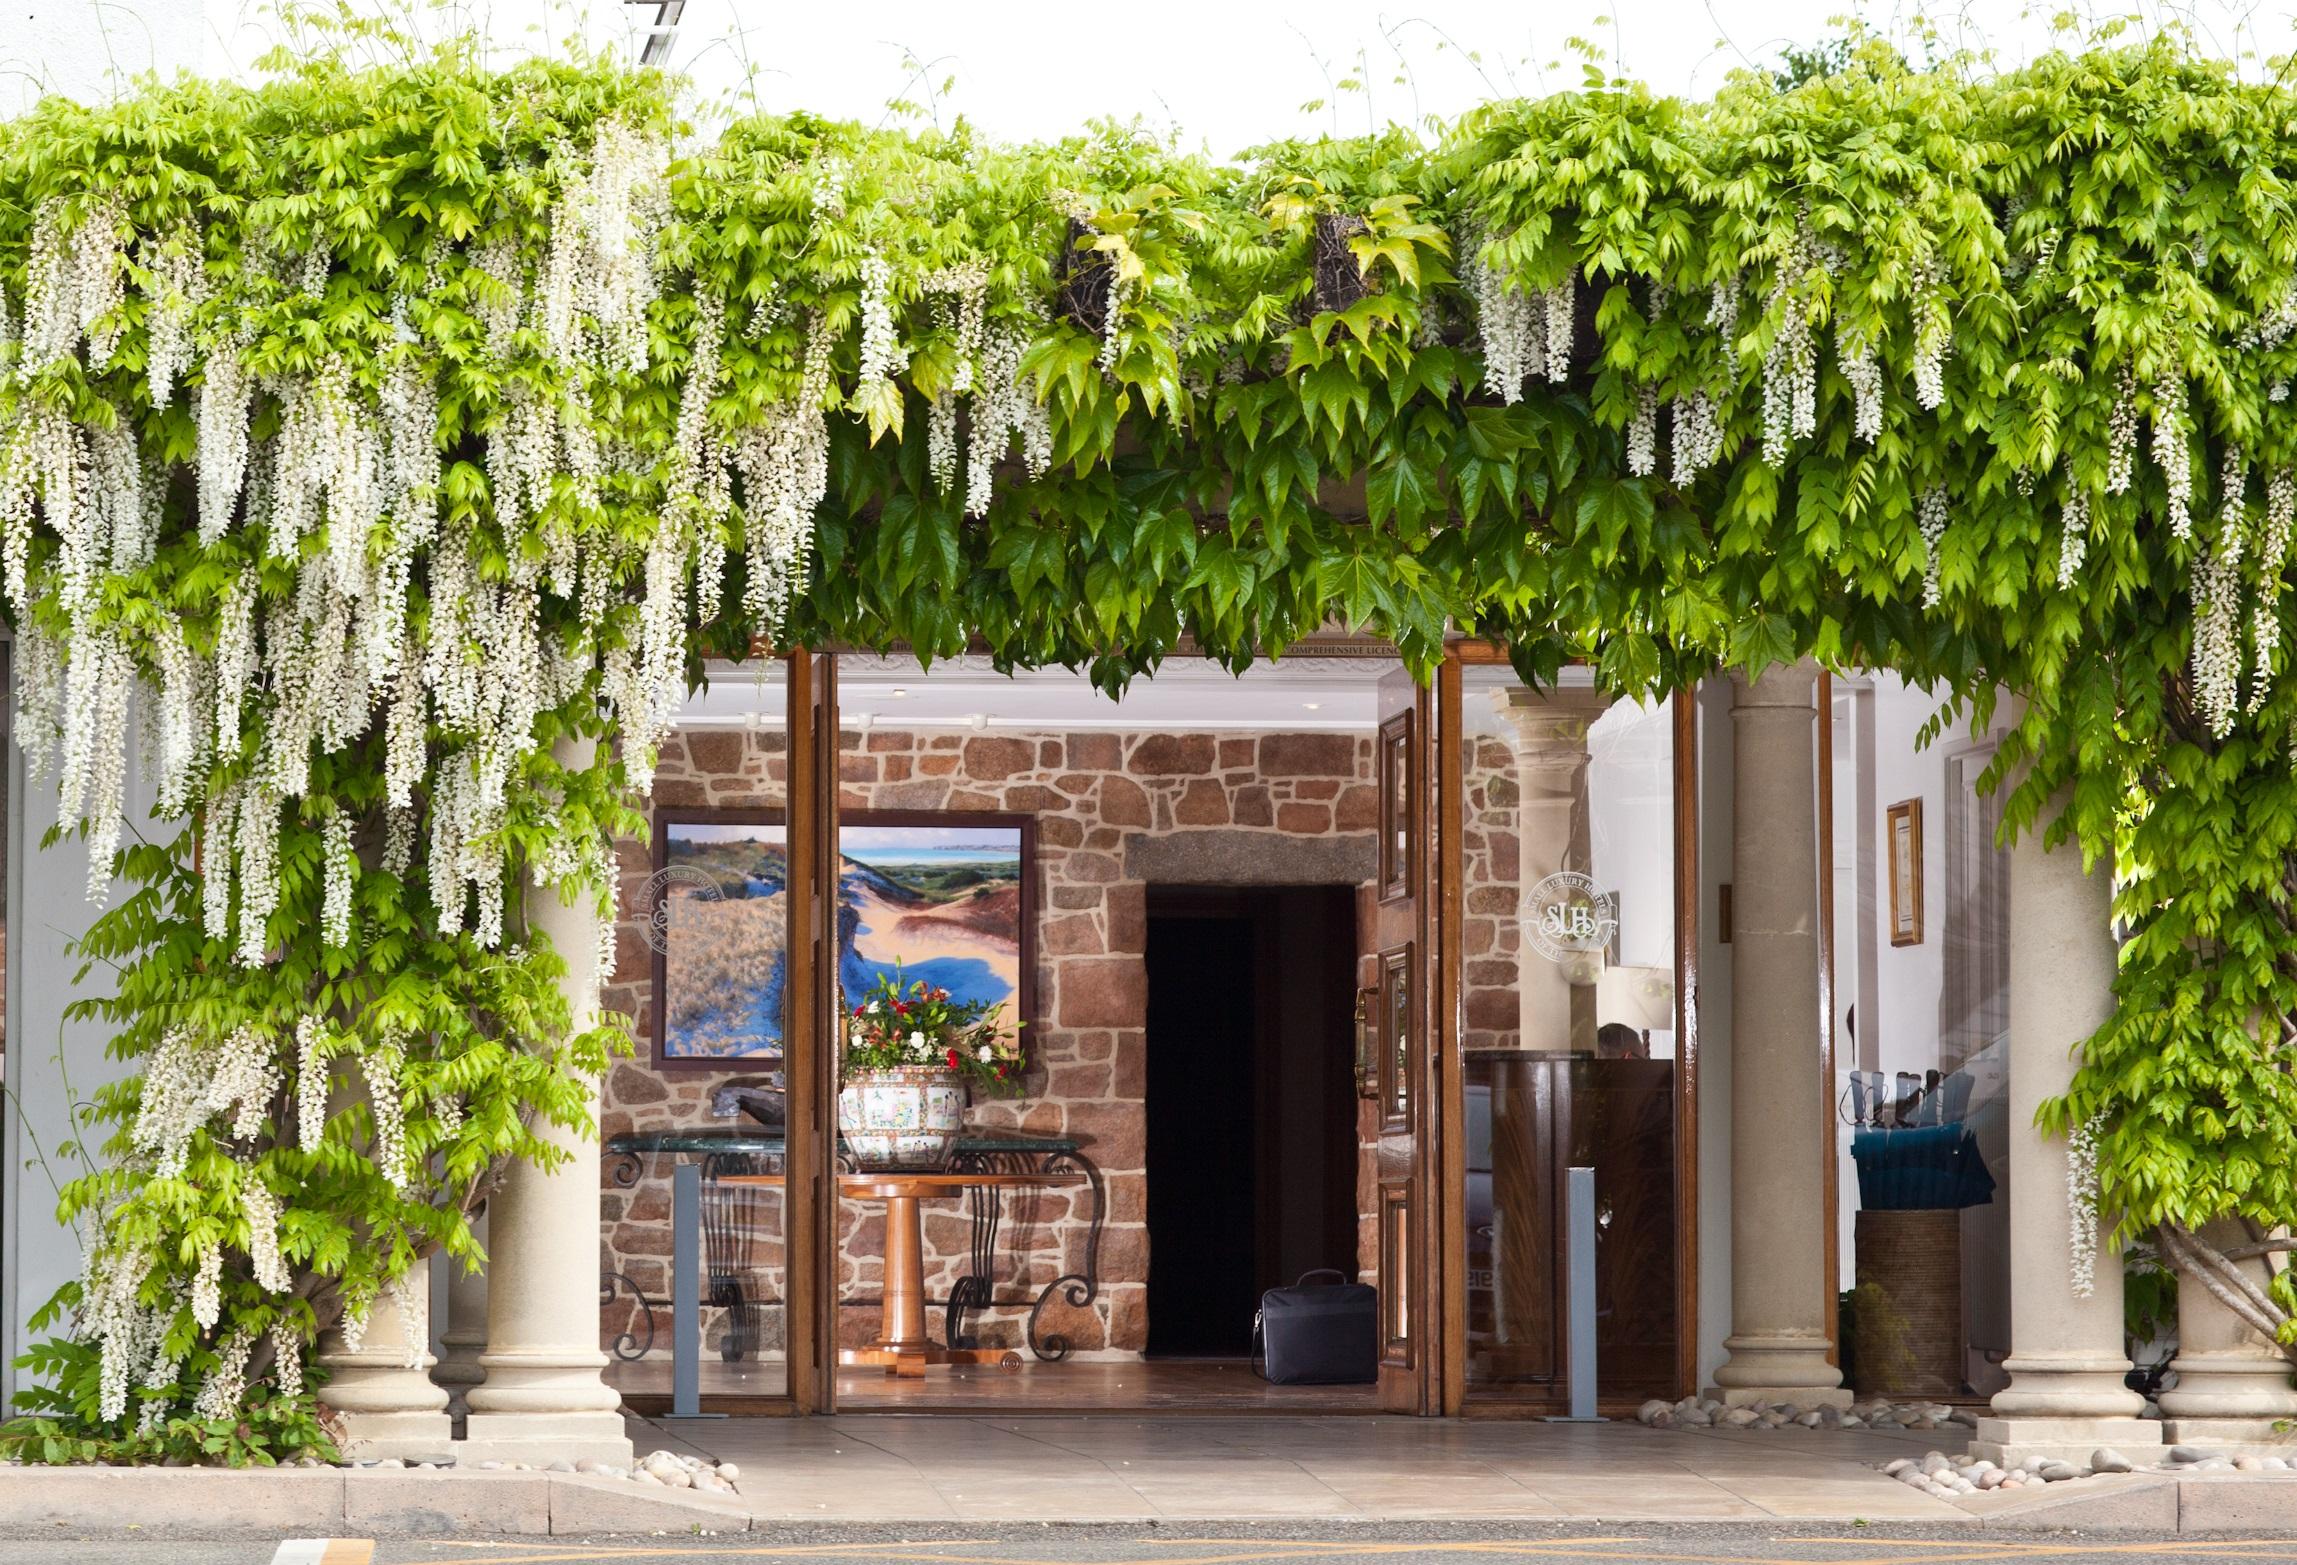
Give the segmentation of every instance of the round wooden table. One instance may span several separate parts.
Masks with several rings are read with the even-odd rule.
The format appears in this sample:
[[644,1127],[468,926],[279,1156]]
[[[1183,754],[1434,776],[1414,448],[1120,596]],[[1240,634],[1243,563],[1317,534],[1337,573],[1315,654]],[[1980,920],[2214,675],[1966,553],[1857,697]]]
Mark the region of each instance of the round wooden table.
[[951,1349],[929,1339],[926,1328],[920,1202],[978,1189],[1046,1188],[1072,1181],[1075,1176],[1064,1173],[937,1172],[929,1173],[876,1172],[839,1174],[838,1183],[841,1196],[886,1202],[881,1328],[878,1340],[865,1348],[840,1350],[841,1365],[883,1365],[889,1374],[906,1378],[921,1377],[929,1365],[951,1363],[995,1363],[1017,1368],[1022,1360],[1009,1348]]

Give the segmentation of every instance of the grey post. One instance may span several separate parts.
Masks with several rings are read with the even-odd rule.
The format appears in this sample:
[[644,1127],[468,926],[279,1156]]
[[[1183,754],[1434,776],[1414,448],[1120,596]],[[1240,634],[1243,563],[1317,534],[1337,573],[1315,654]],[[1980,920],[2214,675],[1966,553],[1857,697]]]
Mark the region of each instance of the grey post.
[[1571,1410],[1569,1416],[1547,1420],[1563,1422],[1601,1422],[1596,1410],[1597,1340],[1595,1174],[1589,1166],[1568,1169],[1567,1198],[1567,1277],[1568,1372]]
[[671,1418],[692,1419],[721,1415],[706,1415],[699,1408],[699,1372],[701,1359],[700,1298],[701,1167],[692,1161],[680,1161],[673,1166],[673,1397]]

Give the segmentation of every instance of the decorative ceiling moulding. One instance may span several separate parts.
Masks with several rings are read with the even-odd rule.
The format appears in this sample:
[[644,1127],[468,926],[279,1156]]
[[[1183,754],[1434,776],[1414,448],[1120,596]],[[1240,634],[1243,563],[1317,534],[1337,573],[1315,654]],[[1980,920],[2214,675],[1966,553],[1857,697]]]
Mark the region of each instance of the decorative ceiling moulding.
[[[990,659],[974,655],[939,661],[925,671],[910,657],[846,654],[840,661],[841,725],[852,731],[869,727],[991,730],[1371,732],[1377,723],[1377,678],[1393,659],[1376,659],[1342,642],[1309,654],[1264,661],[1237,676],[1207,659],[1174,659],[1150,679],[1136,680],[1121,699],[1100,693],[1081,675],[1062,669],[998,671]],[[755,678],[747,666],[712,667],[709,686],[691,697],[678,722],[682,728],[780,727],[783,717],[760,700],[779,680]]]

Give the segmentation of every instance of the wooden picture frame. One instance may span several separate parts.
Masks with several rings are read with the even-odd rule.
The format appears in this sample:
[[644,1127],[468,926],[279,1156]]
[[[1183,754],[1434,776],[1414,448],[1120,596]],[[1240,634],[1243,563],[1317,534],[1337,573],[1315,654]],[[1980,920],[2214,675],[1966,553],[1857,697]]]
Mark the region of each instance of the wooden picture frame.
[[1375,1075],[1382,1132],[1409,1132],[1414,1120],[1413,1085],[1409,1070],[1413,1029],[1417,1024],[1418,999],[1414,983],[1416,942],[1409,942],[1380,952],[1376,1007],[1377,1061]]
[[751,827],[762,838],[779,839],[786,873],[788,846],[786,812],[779,808],[719,808],[663,806],[654,811],[652,826],[652,874],[647,883],[645,913],[647,943],[651,949],[649,1025],[651,1063],[658,1072],[707,1072],[734,1075],[781,1070],[790,1020],[786,999],[788,975],[785,916],[782,1023],[775,1050],[736,1054],[673,1052],[670,1034],[669,972],[672,937],[668,909],[674,879],[670,851],[673,834],[681,827]]
[[1888,806],[1886,816],[1885,852],[1888,864],[1888,925],[1890,944],[1895,947],[1920,945],[1924,938],[1923,877],[1923,800],[1917,796]]
[[1420,843],[1414,781],[1414,712],[1407,707],[1379,724],[1375,748],[1378,794],[1377,888],[1379,901],[1383,904],[1411,897],[1417,884]]
[[[1036,927],[1038,919],[1037,872],[1037,816],[1024,812],[860,810],[840,812],[841,865],[838,880],[842,900],[845,883],[846,840],[851,833],[876,829],[953,832],[1010,831],[1016,834],[1018,886],[1015,939],[1018,965],[1005,1023],[1018,1026],[1023,1059],[1033,1058],[1031,1043],[1039,1025],[1036,990]],[[841,915],[837,921],[840,944],[840,972],[836,979],[842,989],[845,966],[843,944],[845,921]]]

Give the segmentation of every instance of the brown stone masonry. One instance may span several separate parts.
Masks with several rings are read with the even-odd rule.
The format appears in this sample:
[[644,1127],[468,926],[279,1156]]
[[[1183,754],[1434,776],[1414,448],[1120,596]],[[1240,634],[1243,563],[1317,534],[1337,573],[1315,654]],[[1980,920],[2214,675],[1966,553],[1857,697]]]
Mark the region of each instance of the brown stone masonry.
[[[1367,929],[1377,803],[1370,736],[1321,733],[1147,734],[1096,732],[985,735],[875,728],[842,736],[842,809],[1024,812],[1037,816],[1037,1020],[1029,1031],[1030,1096],[975,1106],[974,1122],[1076,1136],[1106,1175],[1108,1214],[1100,1255],[1101,1297],[1090,1310],[1050,1307],[1045,1323],[1086,1353],[1138,1353],[1147,1340],[1144,1286],[1150,1263],[1145,1217],[1145,892],[1148,884],[1342,883],[1359,885],[1359,930]],[[779,732],[689,731],[664,744],[654,799],[668,806],[770,807],[784,800],[784,738]],[[1033,1295],[1047,1280],[1082,1267],[1089,1198],[1081,1188],[1008,1197],[995,1281],[1001,1294]],[[641,1059],[616,1065],[605,1087],[603,1131],[733,1127],[708,1115],[710,1090],[737,1072],[658,1072]],[[667,1178],[653,1166],[635,1189],[606,1185],[602,1264],[626,1273],[666,1307],[671,1243]],[[855,1344],[873,1335],[882,1248],[882,1209],[846,1202],[840,1225],[840,1340]],[[635,841],[622,845],[624,925],[609,1003],[634,1016],[640,1038],[651,1037],[649,952],[639,930],[649,850]],[[925,1224],[928,1295],[939,1299],[964,1266],[969,1230],[962,1201],[929,1206]],[[779,1201],[759,1206],[765,1287],[780,1298]],[[1003,1308],[981,1320],[984,1341],[1017,1344],[1027,1311]],[[605,1311],[609,1337],[629,1323],[625,1299]],[[761,1322],[768,1344],[779,1345],[779,1310]]]

